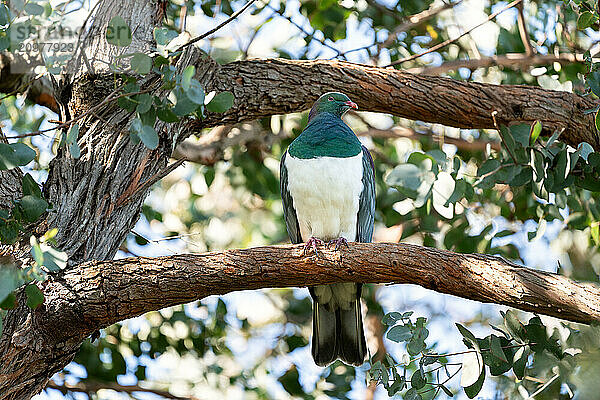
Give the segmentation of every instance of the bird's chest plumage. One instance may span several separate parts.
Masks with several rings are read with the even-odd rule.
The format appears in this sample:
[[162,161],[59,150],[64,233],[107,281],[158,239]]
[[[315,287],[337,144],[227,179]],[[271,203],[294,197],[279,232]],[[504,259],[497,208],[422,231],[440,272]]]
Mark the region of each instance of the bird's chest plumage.
[[292,197],[302,238],[305,241],[312,236],[325,240],[343,237],[351,241],[356,241],[357,218],[360,197],[363,187],[362,180],[363,168],[362,152],[355,156],[346,158],[324,157],[306,159],[298,158],[288,155],[285,161],[288,174],[288,189]]

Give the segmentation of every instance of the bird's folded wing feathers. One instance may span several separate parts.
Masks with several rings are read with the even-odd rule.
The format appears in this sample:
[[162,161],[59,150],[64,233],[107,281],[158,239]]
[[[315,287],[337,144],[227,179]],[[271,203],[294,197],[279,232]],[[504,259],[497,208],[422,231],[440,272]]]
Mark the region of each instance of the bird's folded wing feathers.
[[288,188],[288,176],[287,169],[285,165],[285,161],[287,154],[287,150],[283,156],[280,163],[280,188],[283,205],[283,209],[284,217],[287,229],[291,242],[295,244],[304,242],[301,237],[300,230],[292,196]]
[[363,159],[363,178],[362,176],[363,189],[360,195],[358,216],[357,221],[357,237],[356,241],[361,242],[371,242],[372,240],[374,225],[375,203],[375,173],[373,160],[368,150],[362,145]]

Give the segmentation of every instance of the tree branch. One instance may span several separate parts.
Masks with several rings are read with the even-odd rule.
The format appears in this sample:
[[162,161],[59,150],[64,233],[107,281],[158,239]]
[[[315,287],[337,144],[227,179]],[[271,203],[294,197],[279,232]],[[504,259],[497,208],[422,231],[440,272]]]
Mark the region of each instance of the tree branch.
[[442,77],[416,75],[389,68],[380,68],[333,60],[317,60],[313,61],[271,59],[239,61],[217,67],[211,81],[204,81],[208,90],[229,91],[235,95],[234,106],[224,114],[208,113],[207,119],[189,124],[190,131],[195,132],[204,127],[242,122],[276,114],[295,112],[307,109],[323,92],[334,90],[345,92],[358,104],[361,110],[387,113],[406,118],[461,128],[482,128],[495,129],[492,112],[497,111],[496,119],[499,124],[532,123],[536,120],[541,120],[547,134],[556,129],[565,129],[560,140],[575,146],[584,141],[592,145],[596,150],[600,150],[600,141],[594,125],[593,114],[583,114],[597,105],[595,101],[572,93],[547,90],[538,87],[519,85],[498,85],[459,81]]
[[575,54],[565,53],[557,55],[552,54],[544,55],[533,55],[529,56],[525,54],[517,53],[513,54],[508,54],[500,56],[486,57],[478,59],[458,60],[446,62],[438,66],[427,66],[410,68],[405,71],[416,74],[437,75],[461,68],[476,69],[497,66],[516,68],[521,68],[539,65],[547,65],[556,62],[561,64],[580,63],[584,62],[583,54]]
[[13,72],[20,63],[27,65],[29,61],[20,59],[19,57],[9,52],[0,53],[0,93],[4,93],[5,95],[27,93],[26,98],[36,104],[44,106],[57,113],[59,109],[53,94],[54,91],[50,82],[46,77],[36,78],[32,72],[21,72],[17,73]]
[[89,394],[94,394],[101,390],[113,390],[119,392],[131,394],[136,392],[141,393],[150,393],[167,399],[176,400],[199,400],[195,397],[183,397],[174,395],[167,391],[142,387],[138,385],[121,385],[115,382],[102,382],[85,380],[74,384],[65,383],[61,384],[51,381],[48,383],[47,388],[58,390],[64,395],[71,392],[76,392]]
[[441,6],[433,8],[433,7],[408,17],[406,21],[397,26],[382,43],[378,44],[378,49],[387,48],[394,42],[400,33],[405,32],[421,24],[442,12],[446,10],[454,7],[463,1],[459,0],[452,3],[445,3]]
[[93,261],[68,269],[40,284],[45,296],[45,303],[35,311],[28,310],[22,289],[17,295],[18,307],[6,317],[4,334],[0,339],[0,398],[7,400],[20,400],[43,388],[52,374],[65,366],[73,357],[82,341],[93,332],[116,322],[151,311],[213,295],[223,294],[238,290],[328,284],[337,282],[404,283],[417,284],[429,289],[481,302],[501,304],[577,322],[588,323],[600,320],[600,288],[592,284],[575,282],[561,275],[533,270],[513,264],[497,257],[474,254],[463,254],[408,244],[375,244],[353,243],[348,250],[337,252],[321,248],[319,258],[303,255],[303,245],[273,246],[199,254],[176,255],[156,258],[133,258],[111,261]]

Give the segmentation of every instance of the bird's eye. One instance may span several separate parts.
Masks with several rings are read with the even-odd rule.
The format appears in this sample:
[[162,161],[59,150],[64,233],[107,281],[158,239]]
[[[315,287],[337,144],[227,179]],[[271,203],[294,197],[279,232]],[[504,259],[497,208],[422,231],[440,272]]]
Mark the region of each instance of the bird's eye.
[[331,95],[328,99],[328,101],[333,101],[334,99]]

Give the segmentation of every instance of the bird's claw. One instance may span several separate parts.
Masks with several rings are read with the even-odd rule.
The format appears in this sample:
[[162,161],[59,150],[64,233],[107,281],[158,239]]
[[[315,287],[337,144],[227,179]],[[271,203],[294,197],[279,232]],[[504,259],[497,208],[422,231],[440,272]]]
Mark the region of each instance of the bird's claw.
[[341,246],[343,245],[347,248],[349,248],[348,242],[346,238],[342,237],[338,237],[340,238],[334,239],[328,242],[327,247],[328,249],[331,245],[335,244],[335,246],[334,250],[337,251],[338,251]]
[[304,250],[304,254],[305,256],[308,252],[308,251],[312,249],[317,257],[319,253],[318,254],[317,245],[323,245],[324,243],[322,240],[315,237],[310,237],[306,243],[305,242]]

